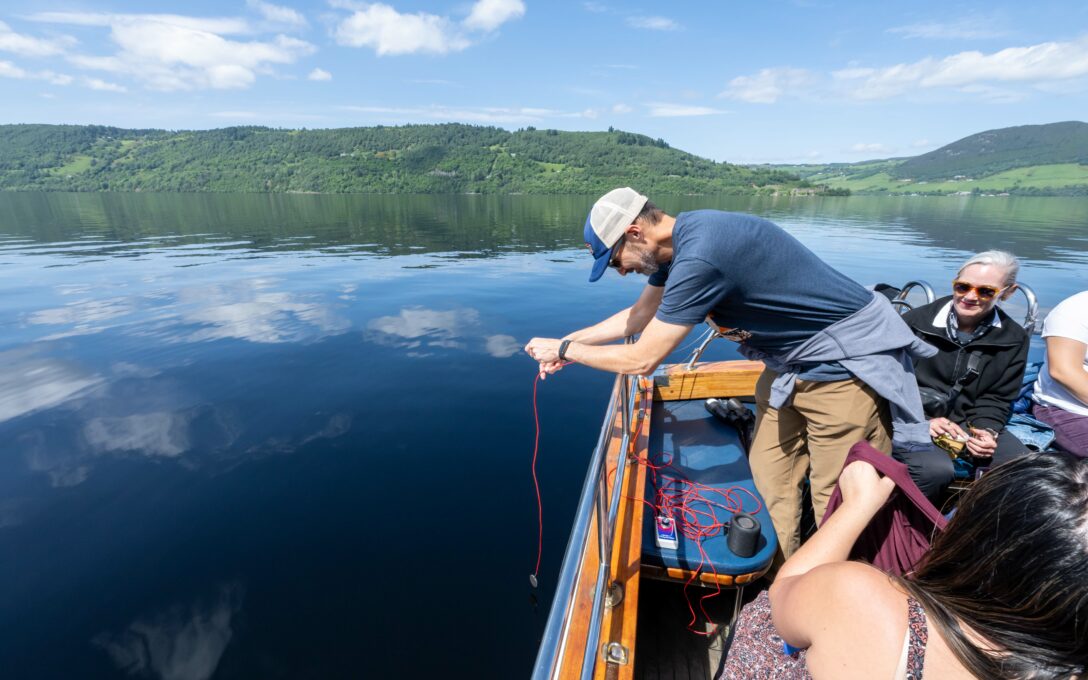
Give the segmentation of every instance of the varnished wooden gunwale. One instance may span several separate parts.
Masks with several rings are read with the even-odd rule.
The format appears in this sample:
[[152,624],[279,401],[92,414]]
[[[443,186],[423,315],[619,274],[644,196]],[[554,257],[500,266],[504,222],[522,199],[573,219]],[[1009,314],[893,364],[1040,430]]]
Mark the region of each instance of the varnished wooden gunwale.
[[647,460],[649,452],[649,425],[651,421],[653,401],[648,390],[640,390],[635,408],[640,420],[632,424],[639,436],[632,438],[626,460],[630,460],[624,482],[613,541],[611,570],[615,581],[623,587],[623,600],[613,608],[606,610],[602,628],[602,642],[619,642],[628,650],[628,663],[623,665],[610,663],[598,664],[594,680],[632,680],[634,671],[642,544],[642,529],[645,504],[636,500],[645,497],[646,466],[636,462]]
[[[640,389],[635,406],[636,413],[645,409],[644,424],[638,437],[630,442],[628,451],[621,452],[623,425],[621,412],[615,412],[606,457],[606,469],[611,472],[621,460],[628,465],[624,479],[624,495],[619,504],[612,550],[612,578],[623,586],[623,599],[614,607],[604,609],[599,645],[595,651],[585,650],[596,655],[595,679],[628,680],[632,677],[638,603],[638,585],[641,549],[643,503],[629,500],[644,497],[645,466],[627,462],[628,452],[646,457],[648,449],[648,427],[652,400],[645,397],[646,391]],[[584,656],[578,652],[585,649],[595,594],[594,587],[599,565],[597,524],[594,519],[589,528],[572,606],[573,611],[564,644],[566,652],[562,656],[557,677],[566,680],[580,679]],[[617,642],[628,649],[629,664],[620,665],[603,662],[602,647],[609,642]],[[614,486],[615,475],[611,473],[608,478],[609,496]]]
[[[641,561],[646,469],[644,465],[628,463],[612,549],[612,573],[614,580],[623,585],[623,600],[614,607],[605,609],[598,648],[586,652],[595,654],[598,660],[594,676],[596,680],[631,680],[634,674],[639,585],[642,569]],[[682,363],[666,367],[663,375],[654,376],[650,390],[640,390],[634,411],[642,411],[643,425],[637,437],[632,440],[628,451],[621,456],[622,414],[615,413],[606,459],[607,470],[613,470],[618,460],[626,460],[628,454],[645,460],[648,455],[652,402],[719,397],[749,397],[754,394],[756,382],[764,368],[761,362],[740,360],[699,364],[690,372]],[[557,677],[567,680],[579,679],[584,658],[579,652],[585,649],[593,603],[595,580],[599,564],[597,527],[595,520],[589,528],[572,606],[573,612],[565,637],[564,649]],[[762,574],[715,577],[702,573],[698,579],[706,585],[737,586],[754,580]],[[623,665],[603,662],[602,647],[609,642],[618,642],[628,650],[628,663]],[[675,580],[687,580],[691,572],[673,569],[659,575]],[[611,494],[615,475],[610,475],[608,487]]]
[[698,399],[713,397],[742,397],[754,395],[757,380],[764,369],[762,362],[742,360],[698,364],[690,372],[683,363],[666,367],[662,375],[655,376],[654,385],[654,401],[668,401]]

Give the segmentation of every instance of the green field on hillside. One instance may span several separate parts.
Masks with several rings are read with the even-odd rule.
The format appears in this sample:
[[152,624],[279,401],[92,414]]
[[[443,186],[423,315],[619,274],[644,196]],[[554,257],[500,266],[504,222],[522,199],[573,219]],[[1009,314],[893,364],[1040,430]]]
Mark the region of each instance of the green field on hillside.
[[845,188],[854,193],[886,193],[909,194],[973,192],[998,193],[1088,193],[1088,165],[1072,164],[1055,164],[1026,167],[1006,171],[982,178],[966,178],[948,181],[916,181],[896,178],[883,171],[865,177],[851,176],[829,172],[812,175],[807,178],[810,182],[826,185],[833,188]]

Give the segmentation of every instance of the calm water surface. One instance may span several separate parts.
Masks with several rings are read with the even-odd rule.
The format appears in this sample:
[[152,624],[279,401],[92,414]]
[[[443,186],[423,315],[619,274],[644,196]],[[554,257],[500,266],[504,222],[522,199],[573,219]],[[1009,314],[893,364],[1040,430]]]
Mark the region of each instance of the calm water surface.
[[[536,511],[529,469],[533,431],[530,399],[534,365],[519,350],[532,335],[557,336],[614,312],[637,296],[642,280],[610,274],[592,286],[580,233],[592,197],[385,197],[0,194],[0,666],[8,678],[146,678],[525,677],[531,668],[584,471],[605,407],[611,377],[573,366],[541,385],[542,440],[539,472],[544,494],[545,547],[538,606],[526,583],[536,552]],[[1045,310],[1088,285],[1088,201],[1081,199],[973,198],[724,199],[659,197],[667,212],[706,207],[754,212],[780,223],[834,265],[864,284],[923,278],[945,289],[958,263],[975,250],[997,247],[1018,253]],[[736,356],[724,341],[709,358]]]

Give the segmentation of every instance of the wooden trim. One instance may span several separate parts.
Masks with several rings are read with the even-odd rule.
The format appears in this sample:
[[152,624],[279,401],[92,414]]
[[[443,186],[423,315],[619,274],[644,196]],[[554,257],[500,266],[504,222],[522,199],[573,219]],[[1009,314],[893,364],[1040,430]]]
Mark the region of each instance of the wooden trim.
[[642,540],[643,517],[645,505],[641,501],[645,496],[646,466],[637,462],[647,460],[649,452],[649,437],[653,400],[646,398],[647,391],[640,390],[636,406],[636,413],[642,413],[641,428],[638,423],[633,423],[640,436],[632,441],[628,453],[634,460],[628,461],[612,549],[612,572],[615,582],[623,587],[623,600],[615,607],[605,612],[602,628],[601,645],[616,641],[628,650],[628,664],[599,663],[594,674],[595,680],[630,680],[634,677]]
[[[604,610],[598,649],[585,651],[596,656],[595,678],[614,680],[629,680],[633,677],[635,636],[637,619],[643,512],[643,503],[622,498],[617,513],[617,528],[612,547],[612,575],[624,588],[624,599],[614,608]],[[594,589],[599,564],[597,523],[595,515],[589,529],[572,607],[573,611],[563,644],[565,651],[559,665],[558,677],[564,680],[580,679],[590,620],[595,596]],[[620,452],[623,432],[621,411],[616,410],[605,460],[606,470],[614,470],[617,460],[627,460],[627,452]],[[631,443],[629,450],[643,457],[648,455],[651,400],[644,397],[644,392],[640,390],[636,403],[636,412],[645,408],[646,413],[638,439]],[[645,485],[645,466],[630,463],[625,475],[624,497],[643,498]],[[604,644],[617,641],[628,649],[628,665],[620,666],[603,662],[601,654]],[[614,475],[608,475],[609,494],[614,486]]]
[[712,397],[735,397],[750,396],[754,394],[757,380],[764,370],[763,362],[742,360],[697,364],[693,371],[686,370],[686,365],[678,364],[665,367],[664,371],[654,377],[654,400],[659,401],[702,399]]

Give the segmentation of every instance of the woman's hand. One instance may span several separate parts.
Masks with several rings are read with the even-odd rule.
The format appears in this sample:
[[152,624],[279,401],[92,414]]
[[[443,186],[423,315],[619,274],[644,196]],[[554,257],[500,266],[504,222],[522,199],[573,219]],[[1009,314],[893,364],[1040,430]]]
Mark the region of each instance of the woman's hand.
[[844,507],[852,507],[860,513],[864,513],[871,517],[886,503],[895,487],[894,481],[888,477],[882,477],[871,464],[861,461],[855,461],[846,467],[842,472],[839,478],[838,483],[842,494]]
[[969,436],[960,426],[946,418],[934,418],[929,421],[929,432],[932,440],[946,434],[953,438],[961,441],[969,438]]
[[995,434],[991,430],[978,428],[971,428],[971,438],[967,441],[966,446],[967,450],[974,456],[980,458],[991,458],[996,450],[997,443]]

